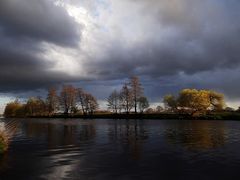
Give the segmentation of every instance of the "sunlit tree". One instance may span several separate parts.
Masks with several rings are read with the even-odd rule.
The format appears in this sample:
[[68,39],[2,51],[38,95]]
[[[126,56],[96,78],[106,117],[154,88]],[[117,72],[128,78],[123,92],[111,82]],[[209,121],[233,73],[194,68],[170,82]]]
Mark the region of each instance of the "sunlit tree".
[[191,115],[193,115],[196,113],[205,113],[210,106],[209,92],[205,90],[187,89],[185,89],[180,92],[178,100],[178,104],[181,108],[183,110]]
[[15,101],[11,102],[8,103],[5,108],[4,112],[4,116],[7,117],[14,117],[21,114],[23,115],[24,113],[24,109],[22,104],[16,99]]
[[222,110],[225,106],[224,95],[220,93],[213,91],[208,91],[209,93],[209,97],[212,110]]
[[169,108],[176,111],[181,112],[187,113],[193,116],[194,115],[205,114],[207,111],[212,110],[222,110],[225,105],[224,98],[223,94],[218,93],[218,92],[206,90],[188,89],[182,89],[184,90],[180,91],[179,95],[176,99],[173,95],[168,95],[164,97],[164,104]]

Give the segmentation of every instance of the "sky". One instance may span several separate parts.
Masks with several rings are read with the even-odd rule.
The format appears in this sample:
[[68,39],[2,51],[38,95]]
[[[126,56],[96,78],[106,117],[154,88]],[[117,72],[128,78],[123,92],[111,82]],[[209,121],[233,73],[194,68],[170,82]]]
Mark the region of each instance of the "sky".
[[83,88],[90,92],[103,102],[114,89],[119,89],[128,78],[134,75],[139,76],[145,90],[145,94],[152,103],[161,103],[163,95],[171,93],[175,94],[183,88],[212,89],[225,94],[228,104],[235,107],[240,106],[240,18],[240,0],[234,0],[120,0],[16,0],[0,0],[0,113],[7,101],[18,97],[22,98],[34,95],[45,95],[48,88],[52,86],[59,86],[63,84],[73,84]]

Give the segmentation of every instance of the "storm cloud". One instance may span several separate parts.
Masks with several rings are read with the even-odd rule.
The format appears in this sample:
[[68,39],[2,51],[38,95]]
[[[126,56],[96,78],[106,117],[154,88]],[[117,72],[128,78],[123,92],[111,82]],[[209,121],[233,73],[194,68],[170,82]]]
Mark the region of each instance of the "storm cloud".
[[115,88],[119,88],[119,84],[123,83],[129,76],[139,75],[145,88],[146,94],[153,101],[160,101],[162,96],[167,93],[175,93],[182,88],[194,87],[199,88],[215,89],[226,94],[228,99],[240,99],[240,85],[238,85],[240,74],[240,35],[240,2],[233,0],[204,0],[200,1],[186,0],[137,0],[117,0],[107,1],[83,0],[79,1],[69,0],[65,1],[57,0],[24,0],[20,1],[14,0],[2,0],[0,4],[0,36],[1,40],[0,47],[0,92],[16,91],[23,92],[27,90],[44,89],[54,84],[73,83],[84,87],[97,95],[99,99],[103,99]]
[[[237,38],[240,31],[240,24],[236,17],[240,17],[239,8],[229,9],[230,2],[222,3],[218,1],[203,1],[199,2],[193,1],[168,1],[162,0],[154,3],[156,1],[142,1],[142,6],[135,8],[136,5],[141,2],[132,1],[127,3],[129,9],[135,9],[134,13],[131,11],[124,13],[120,24],[114,24],[115,20],[110,24],[121,32],[116,38],[109,42],[109,46],[101,60],[97,59],[96,67],[92,65],[91,60],[88,67],[96,70],[99,65],[101,67],[99,72],[108,76],[111,72],[115,73],[119,69],[119,73],[128,74],[136,73],[157,76],[174,75],[183,72],[187,74],[193,74],[205,71],[210,71],[220,68],[231,68],[239,65],[239,59],[240,55],[239,51],[240,43],[240,39]],[[127,40],[123,31],[129,31],[130,34]],[[107,67],[117,67],[113,70]],[[238,12],[232,13],[234,9]]]
[[66,73],[50,71],[51,67],[54,67],[54,61],[47,60],[43,55],[46,50],[42,44],[47,43],[56,44],[57,46],[72,47],[76,47],[80,39],[80,32],[74,19],[68,15],[67,11],[64,8],[56,6],[52,1],[44,0],[35,0],[31,1],[25,0],[21,1],[13,0],[4,0],[0,2],[0,37],[1,41],[0,46],[0,65],[1,69],[0,74],[0,81],[1,85],[0,89],[2,92],[9,91],[15,91],[19,90],[21,91],[44,87],[48,84],[59,82],[70,79]]
[[32,1],[25,0],[21,1],[15,0],[4,0],[0,2],[0,22],[1,28],[5,36],[9,36],[15,39],[19,38],[19,41],[29,39],[40,41],[45,41],[59,44],[61,45],[72,46],[77,44],[79,40],[78,31],[75,24],[74,19],[70,18],[66,10],[57,6],[50,0],[30,0]]

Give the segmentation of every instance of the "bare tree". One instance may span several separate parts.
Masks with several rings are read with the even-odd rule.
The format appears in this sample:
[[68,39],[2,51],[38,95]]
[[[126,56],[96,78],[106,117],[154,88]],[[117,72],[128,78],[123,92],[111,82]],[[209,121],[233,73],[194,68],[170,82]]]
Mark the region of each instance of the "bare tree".
[[118,113],[118,110],[120,110],[120,105],[121,107],[120,100],[120,93],[117,92],[117,90],[114,90],[110,95],[107,100],[107,103],[108,109],[112,110],[114,113]]
[[59,98],[57,94],[57,89],[53,87],[51,88],[49,88],[47,97],[46,101],[48,113],[49,115],[53,114],[58,110],[59,106]]
[[98,105],[97,101],[95,97],[88,93],[85,93],[84,104],[85,108],[85,112],[89,114],[93,114],[95,110],[97,110],[99,105]]
[[130,112],[134,105],[134,99],[133,94],[131,90],[128,86],[129,85],[125,83],[122,88],[120,95],[121,104],[122,106],[125,110],[127,114]]
[[86,94],[82,88],[78,88],[77,91],[77,103],[78,101],[81,107],[82,113],[85,114],[86,114],[85,107],[85,102]]
[[65,114],[69,114],[67,113],[72,112],[76,110],[76,89],[71,85],[64,85],[62,88],[62,90],[60,94],[60,102]]
[[130,80],[130,84],[132,93],[133,94],[133,98],[134,112],[137,113],[137,107],[139,98],[143,95],[143,89],[139,81],[139,78],[137,76],[133,76]]
[[81,108],[82,113],[85,114],[93,114],[94,111],[97,110],[99,105],[98,104],[96,99],[92,94],[85,92],[82,88],[78,88],[76,92],[77,92],[77,101],[79,105]]

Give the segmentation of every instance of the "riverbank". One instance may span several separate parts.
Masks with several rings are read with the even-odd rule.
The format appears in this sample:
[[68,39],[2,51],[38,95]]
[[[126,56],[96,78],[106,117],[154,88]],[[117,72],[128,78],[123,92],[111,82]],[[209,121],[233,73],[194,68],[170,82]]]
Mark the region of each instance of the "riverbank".
[[[175,119],[198,120],[240,120],[240,113],[238,112],[220,112],[218,113],[213,113],[205,115],[199,116],[194,116],[194,117],[187,114],[160,113],[142,114],[120,114],[102,113],[89,115],[75,114],[76,115],[70,114],[69,115],[63,114],[59,114],[48,116],[28,116],[23,118],[73,118],[92,119]],[[19,117],[15,117],[13,118],[17,118]],[[22,118],[24,117],[20,117],[18,118]]]
[[9,142],[9,139],[6,132],[2,130],[0,130],[0,154],[1,154],[7,151]]

